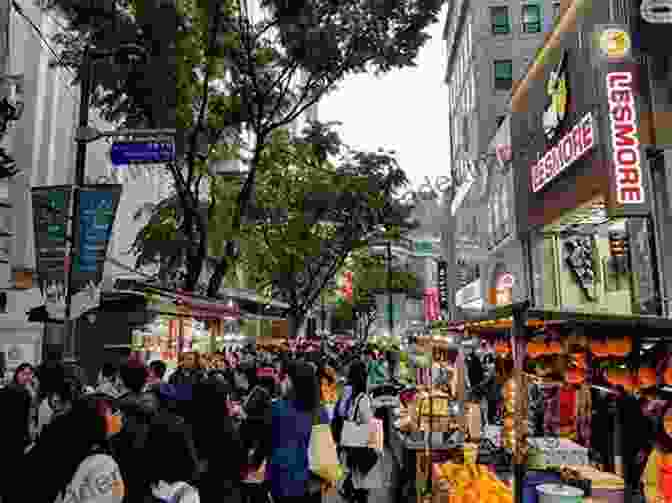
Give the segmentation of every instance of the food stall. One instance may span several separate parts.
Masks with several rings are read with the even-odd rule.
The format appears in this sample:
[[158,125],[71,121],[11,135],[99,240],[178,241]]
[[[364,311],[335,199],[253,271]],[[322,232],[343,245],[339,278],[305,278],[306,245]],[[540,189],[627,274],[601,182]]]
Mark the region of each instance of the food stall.
[[[646,496],[650,498],[652,473],[659,479],[653,484],[665,502],[669,449],[662,432],[643,434],[670,406],[666,377],[672,378],[666,346],[672,321],[652,316],[622,316],[562,312],[531,308],[526,302],[504,307],[466,321],[447,324],[450,328],[487,341],[497,354],[500,377],[504,380],[502,444],[511,455],[513,476],[512,489],[516,503],[536,502],[539,495],[575,498],[571,501],[638,501],[639,483],[647,484]],[[637,436],[628,433],[621,425],[629,425],[636,421],[642,434]],[[599,415],[617,420],[614,428],[596,422]],[[612,410],[594,401],[602,395],[610,395]],[[542,404],[541,413],[531,406],[532,388]],[[619,444],[615,452],[605,452],[605,444]],[[441,469],[436,468],[434,477],[445,484]],[[605,435],[612,437],[600,445],[594,440]],[[480,491],[480,497],[490,497],[494,490]],[[652,458],[657,458],[654,467],[650,461],[643,477],[644,465]],[[466,500],[473,496],[473,491],[467,493]],[[672,440],[672,427],[667,435]]]

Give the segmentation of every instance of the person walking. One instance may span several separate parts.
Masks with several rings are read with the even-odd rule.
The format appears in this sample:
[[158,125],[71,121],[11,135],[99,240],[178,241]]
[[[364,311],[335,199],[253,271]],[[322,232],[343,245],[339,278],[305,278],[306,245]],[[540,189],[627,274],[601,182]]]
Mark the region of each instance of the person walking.
[[273,402],[271,409],[270,428],[263,444],[262,458],[267,459],[266,478],[274,503],[313,503],[320,502],[322,488],[319,480],[312,476],[309,469],[308,453],[312,427],[317,418],[320,424],[328,424],[328,416],[326,410],[320,406],[319,383],[315,367],[309,363],[297,361],[287,363],[285,374],[281,378],[281,387],[283,399]]
[[[379,454],[378,458],[374,466],[367,471],[363,471],[357,457],[357,451],[346,447],[342,451],[342,459],[349,472],[347,476],[350,482],[343,485],[351,488],[346,490],[344,495],[354,503],[367,503],[371,489],[383,489],[385,474],[384,475],[383,453]],[[360,361],[355,361],[350,365],[348,380],[352,390],[350,398],[345,406],[347,419],[362,424],[369,424],[374,416],[371,399],[367,392],[367,377],[366,364]]]

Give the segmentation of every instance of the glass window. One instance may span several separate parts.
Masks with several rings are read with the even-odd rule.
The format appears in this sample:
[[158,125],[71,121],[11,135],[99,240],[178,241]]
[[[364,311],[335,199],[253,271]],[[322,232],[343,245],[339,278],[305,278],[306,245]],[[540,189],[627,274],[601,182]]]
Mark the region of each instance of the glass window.
[[494,62],[495,84],[495,89],[500,90],[511,90],[513,79],[513,67],[512,60],[497,60]]
[[539,5],[532,4],[522,5],[522,29],[523,33],[540,33],[542,24],[541,19],[541,9]]
[[492,34],[496,35],[501,34],[509,34],[510,32],[509,12],[507,6],[498,6],[490,8],[491,20],[491,24]]
[[559,1],[554,1],[552,5],[552,10],[553,20],[555,21],[559,18],[560,14],[561,2]]

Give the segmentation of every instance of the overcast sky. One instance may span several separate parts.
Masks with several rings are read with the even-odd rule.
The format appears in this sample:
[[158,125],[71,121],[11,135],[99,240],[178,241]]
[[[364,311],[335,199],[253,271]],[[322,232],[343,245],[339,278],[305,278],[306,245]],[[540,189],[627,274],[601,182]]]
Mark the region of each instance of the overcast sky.
[[321,121],[339,121],[343,123],[339,132],[345,143],[360,149],[375,150],[379,148],[396,150],[398,160],[414,186],[421,184],[426,176],[435,177],[448,175],[448,122],[447,89],[443,82],[445,66],[445,50],[442,34],[446,6],[445,5],[438,22],[427,30],[432,37],[421,50],[417,60],[417,67],[392,72],[381,78],[365,75],[351,77],[341,84],[340,89],[320,101],[318,116]]

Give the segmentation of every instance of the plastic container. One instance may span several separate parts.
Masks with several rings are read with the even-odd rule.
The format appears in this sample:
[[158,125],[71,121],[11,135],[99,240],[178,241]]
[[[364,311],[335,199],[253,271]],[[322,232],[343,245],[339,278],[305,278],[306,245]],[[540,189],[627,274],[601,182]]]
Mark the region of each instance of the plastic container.
[[528,470],[524,480],[523,491],[523,503],[538,503],[537,487],[543,484],[558,483],[562,480],[559,474],[554,472]]
[[539,503],[583,503],[583,498],[584,492],[577,488],[560,484],[543,484],[536,487],[539,497]]

